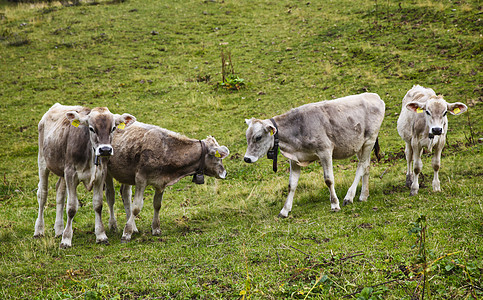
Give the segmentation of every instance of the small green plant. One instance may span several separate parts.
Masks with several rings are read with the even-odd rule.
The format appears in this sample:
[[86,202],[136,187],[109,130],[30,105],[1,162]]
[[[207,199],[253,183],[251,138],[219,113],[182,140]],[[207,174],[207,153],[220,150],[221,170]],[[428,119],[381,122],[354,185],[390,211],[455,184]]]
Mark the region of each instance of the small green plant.
[[233,65],[231,58],[231,53],[227,51],[226,55],[222,50],[221,54],[222,70],[222,81],[218,83],[218,87],[228,90],[239,90],[244,87],[246,84],[244,79],[237,76],[235,73]]
[[243,249],[243,253],[245,262],[246,272],[246,277],[244,285],[244,289],[239,292],[240,298],[241,300],[250,299],[253,294],[255,293],[259,293],[263,294],[263,292],[257,288],[253,289],[252,284],[252,280],[249,273],[248,266],[248,260],[246,256],[246,249],[244,244]]
[[356,300],[375,300],[384,299],[383,295],[388,289],[387,287],[383,286],[382,287],[376,288],[368,287],[364,287],[361,291],[357,296]]
[[245,86],[245,83],[243,78],[239,78],[239,77],[235,75],[231,75],[224,79],[226,80],[221,82],[220,81],[219,86],[222,88],[229,90],[239,90]]
[[423,282],[422,287],[421,299],[424,299],[424,295],[427,293],[428,297],[431,297],[429,286],[428,275],[429,271],[428,264],[428,251],[426,247],[427,227],[427,220],[425,215],[420,215],[416,220],[416,221],[412,223],[413,227],[409,230],[409,234],[413,234],[416,236],[416,240],[412,248],[418,248],[417,262],[420,264],[422,270],[418,273],[422,275]]

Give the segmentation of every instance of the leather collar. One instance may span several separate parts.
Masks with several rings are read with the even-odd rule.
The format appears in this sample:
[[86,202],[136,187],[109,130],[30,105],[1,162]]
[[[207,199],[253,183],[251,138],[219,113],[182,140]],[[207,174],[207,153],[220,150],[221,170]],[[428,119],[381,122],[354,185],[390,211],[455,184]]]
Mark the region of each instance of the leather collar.
[[201,157],[199,166],[196,172],[193,176],[192,182],[196,183],[197,184],[204,184],[204,176],[205,160],[205,156],[207,152],[205,143],[203,141],[199,140],[199,141],[201,145]]
[[270,120],[276,129],[276,132],[274,136],[274,145],[267,153],[267,158],[273,160],[273,171],[276,172],[277,172],[277,163],[279,143],[278,132],[278,127],[274,119],[272,118],[270,118]]

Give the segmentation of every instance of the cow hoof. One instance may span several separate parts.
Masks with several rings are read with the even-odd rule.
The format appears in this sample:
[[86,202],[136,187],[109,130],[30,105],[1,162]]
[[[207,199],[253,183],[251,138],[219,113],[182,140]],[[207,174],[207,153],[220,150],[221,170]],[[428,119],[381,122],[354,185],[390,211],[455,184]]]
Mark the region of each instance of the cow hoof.
[[345,206],[349,204],[352,204],[353,202],[353,201],[348,199],[344,199],[343,204],[343,206]]
[[130,238],[126,237],[123,236],[121,239],[121,243],[128,243],[130,240]]
[[159,229],[154,229],[156,230],[152,230],[152,235],[155,236],[160,236],[161,234],[161,230]]
[[338,207],[334,208],[331,208],[331,211],[334,212],[339,212],[340,210],[340,208],[336,208]]
[[37,239],[41,238],[45,235],[41,234],[34,234],[34,236],[33,237]]
[[409,195],[412,196],[414,196],[418,194],[418,193],[417,189],[416,191],[411,191]]
[[71,248],[71,245],[70,244],[62,243],[61,243],[59,247],[61,249],[66,249]]
[[104,245],[110,245],[109,241],[106,239],[107,240],[102,240],[96,241],[97,244]]
[[280,218],[287,218],[288,216],[288,214],[286,215],[281,214],[283,213],[279,213],[278,216]]

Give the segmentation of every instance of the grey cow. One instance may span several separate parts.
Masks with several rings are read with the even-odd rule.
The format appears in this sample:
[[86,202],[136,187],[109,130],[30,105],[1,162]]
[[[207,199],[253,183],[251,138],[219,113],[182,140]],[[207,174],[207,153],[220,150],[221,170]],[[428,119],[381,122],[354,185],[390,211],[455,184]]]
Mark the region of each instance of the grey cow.
[[[152,226],[152,234],[157,235],[161,234],[159,215],[164,189],[168,186],[173,185],[185,176],[194,175],[199,177],[203,174],[223,179],[227,174],[221,161],[229,155],[228,147],[219,146],[215,138],[210,136],[203,140],[191,139],[176,133],[160,127],[139,122],[135,123],[125,130],[116,130],[112,144],[115,151],[109,162],[108,173],[106,180],[106,196],[111,213],[109,223],[111,228],[116,228],[117,224],[113,210],[114,194],[113,178],[122,183],[121,192],[125,209],[128,219],[122,237],[122,241],[129,241],[133,232],[137,232],[135,218],[140,212],[143,206],[143,194],[147,185],[152,185],[156,189],[153,201],[154,211]],[[131,185],[136,187],[133,204],[131,209]]]
[[292,208],[293,199],[300,175],[301,167],[318,160],[323,167],[325,184],[329,187],[331,207],[332,211],[340,211],[339,201],[335,192],[332,159],[342,159],[357,155],[359,160],[354,181],[344,199],[343,205],[352,203],[359,182],[362,177],[362,190],[360,196],[360,201],[366,201],[369,195],[369,187],[368,180],[369,176],[370,154],[373,148],[379,149],[377,141],[378,133],[385,114],[385,104],[377,94],[371,93],[364,93],[331,100],[308,104],[293,109],[284,114],[266,120],[252,119],[245,120],[248,126],[246,137],[248,145],[244,160],[248,163],[255,162],[277,144],[275,137],[277,137],[282,155],[290,160],[289,193],[286,202],[279,215],[281,217],[287,217]]
[[[44,235],[44,209],[48,192],[48,176],[51,171],[60,177],[56,185],[57,193],[57,208],[56,221],[54,227],[56,236],[62,235],[61,248],[72,247],[72,222],[78,208],[78,202],[76,188],[80,182],[84,183],[87,190],[93,190],[93,204],[95,212],[95,226],[96,242],[101,243],[106,243],[107,239],[101,217],[104,179],[107,172],[107,160],[113,153],[111,142],[114,130],[118,125],[129,126],[136,120],[131,114],[116,115],[111,113],[105,106],[92,109],[80,106],[66,106],[56,103],[45,113],[38,125],[39,139],[38,165],[39,171],[39,181],[37,195],[39,206],[38,217],[35,224],[35,237]],[[67,223],[63,232],[63,212],[66,193],[67,193]]]
[[[422,162],[421,157],[424,146],[431,152],[434,147],[434,154],[432,160],[432,165],[434,172],[433,182],[432,183],[433,191],[441,191],[438,175],[440,165],[441,155],[445,142],[448,125],[447,112],[454,115],[458,115],[463,113],[467,110],[467,106],[461,102],[447,103],[442,96],[437,96],[434,90],[417,85],[414,85],[406,94],[402,102],[402,109],[397,124],[397,129],[399,134],[406,144],[405,150],[405,154],[407,162],[406,186],[411,188],[410,195],[417,195],[419,188],[418,177],[422,168]],[[410,167],[413,163],[413,169]]]

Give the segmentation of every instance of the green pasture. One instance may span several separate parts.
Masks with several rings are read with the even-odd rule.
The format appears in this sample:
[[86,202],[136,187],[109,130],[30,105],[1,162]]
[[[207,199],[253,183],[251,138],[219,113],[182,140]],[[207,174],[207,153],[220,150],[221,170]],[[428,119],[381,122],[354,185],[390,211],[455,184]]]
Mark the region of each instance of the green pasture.
[[[479,299],[483,298],[483,161],[481,152],[483,141],[482,101],[483,97],[483,11],[481,1],[309,0],[227,0],[139,1],[86,0],[74,5],[54,1],[22,3],[0,0],[0,299]],[[232,153],[223,161],[229,176],[224,180],[206,179],[206,185],[194,185],[188,177],[166,190],[161,210],[162,236],[152,237],[150,228],[154,190],[148,188],[137,225],[140,231],[129,244],[120,242],[122,232],[108,231],[110,245],[95,244],[92,194],[79,185],[80,208],[74,220],[73,248],[59,250],[60,239],[54,237],[56,176],[50,175],[45,238],[33,239],[37,208],[37,124],[44,113],[56,102],[69,105],[106,106],[114,113],[130,112],[142,122],[154,124],[200,140],[211,134]],[[273,174],[270,160],[262,159],[255,164],[244,164],[246,118],[269,118],[303,104],[366,92],[377,92],[386,103],[386,115],[378,138],[384,157],[371,163],[370,196],[367,202],[355,202],[332,214],[321,167],[316,163],[303,168],[292,211],[287,219],[276,218],[287,196],[289,168],[286,158],[279,158],[279,171]],[[395,130],[403,96],[415,83],[432,88],[449,102],[459,101],[468,104],[468,112],[460,116],[449,116],[449,130],[440,173],[442,192],[432,193],[431,155],[424,152],[421,190],[412,198],[405,184],[404,143]],[[356,159],[334,161],[335,187],[341,202],[355,175]],[[235,91],[222,84],[222,57],[226,62],[224,70],[229,79],[244,83]],[[119,193],[115,210],[121,230],[126,221]],[[103,219],[107,228],[108,212],[104,204]]]

